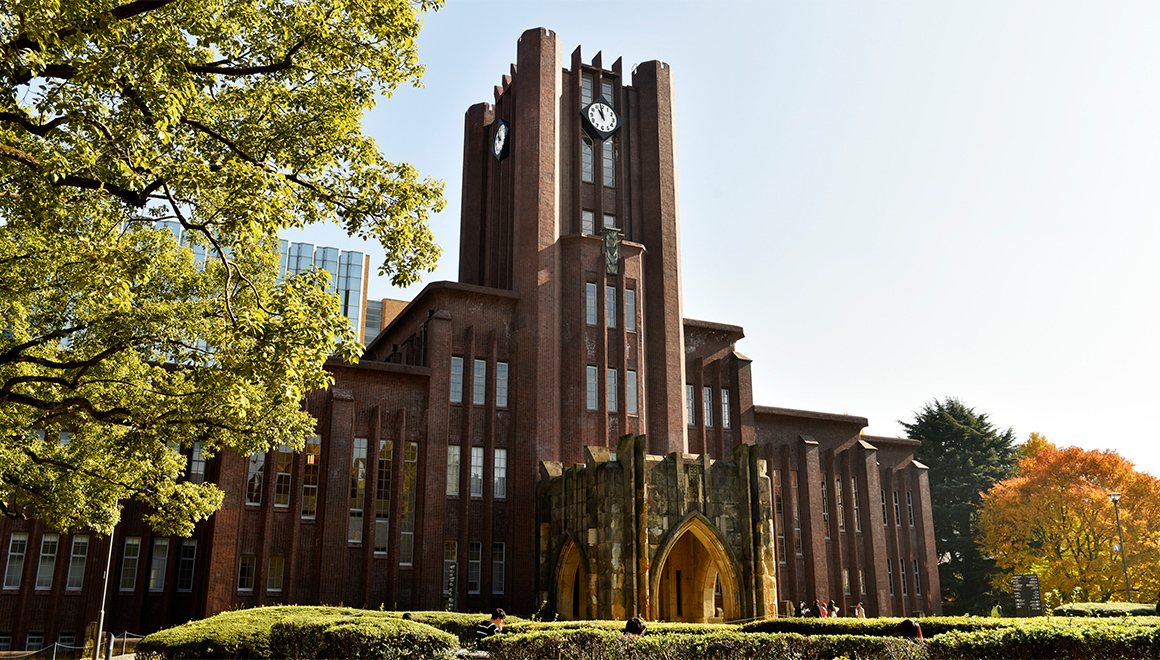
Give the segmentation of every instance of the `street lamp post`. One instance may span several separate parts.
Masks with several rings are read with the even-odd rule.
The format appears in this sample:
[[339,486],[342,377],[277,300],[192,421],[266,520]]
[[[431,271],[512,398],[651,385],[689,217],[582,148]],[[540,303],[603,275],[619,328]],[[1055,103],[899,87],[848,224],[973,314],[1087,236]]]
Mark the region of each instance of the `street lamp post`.
[[1123,567],[1127,596],[1127,601],[1131,603],[1131,591],[1127,568],[1122,528],[1118,511],[1118,503],[1121,497],[1121,493],[1117,492],[1110,492],[1108,496],[1114,507],[1119,537],[1119,548]]

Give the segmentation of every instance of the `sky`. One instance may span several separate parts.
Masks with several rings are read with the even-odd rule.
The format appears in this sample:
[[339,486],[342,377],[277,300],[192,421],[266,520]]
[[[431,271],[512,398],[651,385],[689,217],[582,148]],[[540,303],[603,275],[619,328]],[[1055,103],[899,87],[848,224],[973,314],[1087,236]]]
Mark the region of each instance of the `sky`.
[[[954,396],[1021,440],[1036,431],[1058,445],[1115,450],[1144,471],[1160,477],[1160,450],[1148,421],[1160,397],[1160,3],[982,1],[960,2],[686,2],[633,0],[614,2],[453,0],[426,19],[418,50],[427,68],[423,89],[402,88],[368,115],[364,126],[386,154],[446,183],[447,209],[431,222],[444,257],[424,281],[456,280],[464,111],[474,103],[493,100],[492,89],[515,61],[517,39],[526,28],[545,27],[558,32],[566,58],[580,44],[587,62],[600,50],[607,64],[623,56],[626,72],[645,60],[667,61],[674,74],[684,316],[744,327],[738,350],[751,358],[755,404],[865,416],[868,434],[896,436],[926,403]],[[379,262],[383,251],[330,227],[294,232],[288,238],[366,252]],[[397,290],[380,277],[370,283],[371,298],[411,299],[423,286]]]

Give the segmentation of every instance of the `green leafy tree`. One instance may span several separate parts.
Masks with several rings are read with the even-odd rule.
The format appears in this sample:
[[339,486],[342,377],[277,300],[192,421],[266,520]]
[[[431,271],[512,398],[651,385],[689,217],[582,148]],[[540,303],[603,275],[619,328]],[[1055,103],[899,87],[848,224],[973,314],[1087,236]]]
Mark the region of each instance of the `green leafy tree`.
[[996,570],[994,561],[982,555],[976,543],[978,510],[983,494],[995,483],[1010,475],[1016,460],[1013,430],[1000,431],[993,426],[985,414],[978,413],[953,397],[926,404],[911,423],[902,422],[909,436],[923,442],[914,455],[930,468],[931,501],[937,552],[940,559],[939,574],[946,614],[986,613],[1000,594],[991,587]]
[[[319,272],[277,281],[278,232],[315,223],[337,223],[352,235],[379,241],[387,251],[380,272],[401,286],[433,268],[439,253],[426,222],[443,207],[442,183],[421,178],[408,164],[389,162],[359,126],[380,94],[421,80],[415,45],[423,12],[438,7],[435,0],[0,0],[0,507],[5,515],[36,517],[64,531],[84,526],[108,533],[119,518],[120,504],[134,498],[152,507],[151,523],[160,533],[185,533],[221,505],[218,487],[181,480],[187,463],[179,451],[198,442],[207,456],[228,448],[246,454],[286,443],[300,447],[315,421],[300,408],[305,393],[331,382],[322,365],[330,355],[354,361],[362,347]],[[158,221],[184,229],[183,246]]]

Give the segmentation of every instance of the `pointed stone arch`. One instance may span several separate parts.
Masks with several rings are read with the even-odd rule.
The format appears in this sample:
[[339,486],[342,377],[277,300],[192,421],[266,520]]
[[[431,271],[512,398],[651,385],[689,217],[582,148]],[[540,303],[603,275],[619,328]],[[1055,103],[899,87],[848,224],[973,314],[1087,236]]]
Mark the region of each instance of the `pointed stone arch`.
[[[740,595],[741,583],[740,565],[720,531],[700,512],[692,512],[665,536],[651,565],[655,567],[650,576],[650,591],[652,595],[649,616],[654,620],[704,622],[738,619],[742,616]],[[715,610],[715,588],[719,578],[721,586],[721,613]]]
[[592,619],[596,613],[592,601],[594,595],[590,594],[589,581],[593,574],[587,555],[582,545],[578,544],[570,533],[565,534],[558,553],[553,579],[555,611],[561,620]]

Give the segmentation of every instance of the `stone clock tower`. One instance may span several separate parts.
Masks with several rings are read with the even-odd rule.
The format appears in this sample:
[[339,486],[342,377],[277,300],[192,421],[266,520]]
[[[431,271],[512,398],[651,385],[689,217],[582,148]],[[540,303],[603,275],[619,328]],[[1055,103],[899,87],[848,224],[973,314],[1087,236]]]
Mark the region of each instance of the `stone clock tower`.
[[[605,70],[600,53],[585,64],[577,47],[564,69],[560,40],[554,32],[543,28],[526,31],[519,40],[517,62],[495,91],[495,104],[477,103],[466,115],[459,281],[518,293],[516,379],[536,386],[517,389],[518,426],[536,437],[538,459],[571,462],[583,460],[583,446],[615,447],[617,438],[628,433],[647,435],[649,453],[686,452],[685,359],[681,296],[676,169],[673,135],[673,85],[670,67],[655,60],[638,65],[626,79],[620,58]],[[582,110],[599,98],[609,102],[617,120],[605,139],[582,120]]]

